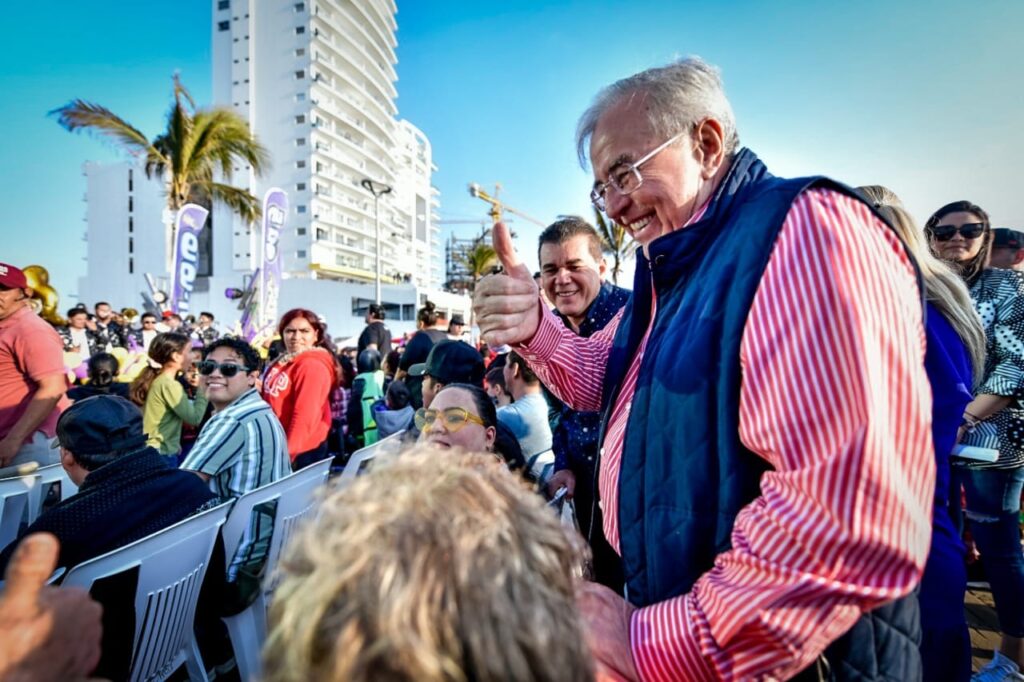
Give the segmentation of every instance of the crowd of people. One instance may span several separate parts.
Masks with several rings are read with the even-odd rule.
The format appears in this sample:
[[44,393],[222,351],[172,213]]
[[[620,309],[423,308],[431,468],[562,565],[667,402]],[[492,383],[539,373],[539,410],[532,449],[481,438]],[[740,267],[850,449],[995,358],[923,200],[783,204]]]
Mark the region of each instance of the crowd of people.
[[[28,595],[0,597],[38,611],[39,586],[17,577],[30,560],[70,567],[325,459],[341,470],[352,453],[389,437],[403,446],[351,485],[331,491],[283,565],[266,653],[267,680],[438,680],[972,679],[971,645],[963,608],[970,564],[981,565],[995,602],[1003,641],[974,680],[1024,680],[1024,565],[1020,520],[1024,449],[1024,233],[993,226],[986,211],[967,200],[945,204],[919,227],[892,190],[876,185],[852,188],[823,177],[777,179],[740,140],[717,70],[692,57],[623,79],[602,90],[579,122],[577,141],[581,162],[594,170],[592,201],[640,245],[632,290],[608,283],[602,238],[583,218],[564,217],[544,229],[538,243],[539,277],[529,273],[500,222],[492,232],[502,272],[480,279],[474,297],[478,344],[466,343],[464,319],[425,303],[411,339],[393,338],[382,306],[370,305],[356,347],[338,349],[316,311],[293,308],[280,317],[275,338],[258,346],[218,331],[213,315],[142,314],[136,329],[104,302],[67,311],[67,324],[54,329],[32,312],[27,282],[16,266],[0,265],[0,475],[15,475],[59,461],[80,492],[41,515],[0,558]],[[238,602],[263,579],[267,527],[260,526],[227,562],[226,589]],[[99,655],[69,648],[76,671],[111,673],[109,634]],[[144,353],[145,364],[128,377],[117,348]],[[88,370],[69,383],[63,353],[78,353]],[[94,621],[80,595],[71,595],[75,610]],[[12,611],[0,625],[32,616]],[[14,667],[31,659],[0,655]]]

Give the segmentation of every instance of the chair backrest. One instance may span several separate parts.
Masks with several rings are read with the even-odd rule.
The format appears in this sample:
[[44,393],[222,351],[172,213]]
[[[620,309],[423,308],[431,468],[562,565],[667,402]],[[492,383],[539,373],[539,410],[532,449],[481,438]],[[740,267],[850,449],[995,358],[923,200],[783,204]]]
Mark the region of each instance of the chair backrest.
[[[261,504],[287,496],[297,496],[303,500],[312,499],[311,492],[325,482],[331,463],[331,459],[325,459],[278,480],[256,489],[236,499],[226,522],[221,532],[224,542],[225,554],[229,561],[236,551],[248,527],[254,508]],[[275,514],[274,537],[280,534],[281,514]]]
[[61,585],[89,589],[97,580],[138,568],[138,578],[135,600],[135,627],[131,670],[131,680],[164,679],[184,662],[192,642],[195,611],[202,583],[219,530],[227,517],[230,504],[225,504],[186,519],[154,534],[72,568]]
[[300,526],[315,510],[315,491],[326,482],[331,462],[329,458],[306,467],[282,480],[291,482],[281,493],[277,504],[273,535],[268,553],[267,570],[268,579],[265,583],[265,588],[268,593],[273,591],[277,581],[275,570],[282,552]]
[[39,485],[39,475],[34,473],[29,475],[10,478],[0,479],[0,548],[5,547],[17,538],[23,522],[27,523],[32,520],[31,507],[33,491],[38,491]]
[[[48,501],[55,503],[68,498],[77,493],[78,487],[70,478],[62,465],[58,463],[39,468],[32,475],[39,477],[38,485],[34,486],[30,493],[31,502],[30,509],[30,521],[34,521],[42,512],[44,507]],[[51,491],[56,484],[56,493],[51,496]]]
[[401,430],[369,446],[359,449],[352,453],[340,477],[341,484],[346,484],[359,475],[364,467],[373,459],[381,454],[395,452],[401,447],[401,438],[406,430]]

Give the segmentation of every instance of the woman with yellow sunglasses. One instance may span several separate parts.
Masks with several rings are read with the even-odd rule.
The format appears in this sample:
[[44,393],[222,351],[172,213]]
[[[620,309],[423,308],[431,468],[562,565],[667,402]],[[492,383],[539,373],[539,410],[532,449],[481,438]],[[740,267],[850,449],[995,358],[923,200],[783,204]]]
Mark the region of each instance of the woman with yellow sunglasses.
[[470,452],[494,452],[497,427],[495,407],[483,389],[466,384],[452,384],[445,387],[435,396],[428,409],[420,408],[415,415],[415,422],[421,432],[419,440],[444,448],[458,447]]

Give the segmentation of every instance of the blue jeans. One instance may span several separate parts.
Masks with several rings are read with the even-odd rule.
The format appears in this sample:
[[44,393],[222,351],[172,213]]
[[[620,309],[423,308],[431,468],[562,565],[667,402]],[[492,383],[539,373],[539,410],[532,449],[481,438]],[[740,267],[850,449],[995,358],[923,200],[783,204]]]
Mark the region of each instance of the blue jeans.
[[963,476],[967,505],[966,516],[982,559],[986,575],[991,586],[1002,633],[1014,637],[1024,637],[1024,553],[1021,545],[1019,525],[1020,502],[1024,479],[1024,466],[1015,469],[1003,470],[995,469],[965,470]]

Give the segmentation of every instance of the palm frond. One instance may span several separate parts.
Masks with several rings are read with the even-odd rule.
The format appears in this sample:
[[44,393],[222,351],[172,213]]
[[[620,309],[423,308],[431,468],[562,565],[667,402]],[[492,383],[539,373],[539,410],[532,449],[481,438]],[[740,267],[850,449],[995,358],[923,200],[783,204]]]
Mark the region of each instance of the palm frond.
[[208,181],[193,184],[193,192],[203,192],[213,200],[222,202],[246,222],[252,222],[258,220],[261,216],[262,210],[260,200],[246,190],[223,183]]
[[498,263],[497,254],[492,246],[484,242],[479,242],[465,253],[460,259],[474,282],[488,273]]
[[105,107],[76,98],[64,106],[50,111],[48,115],[55,115],[59,124],[67,130],[73,132],[84,130],[108,138],[116,143],[133,156],[149,155],[154,149],[143,133]]

